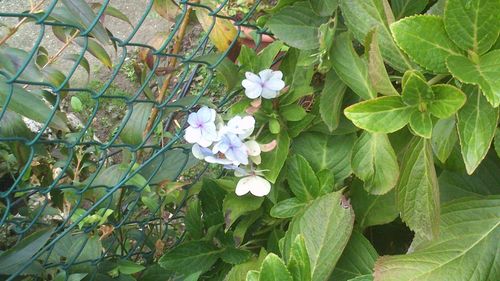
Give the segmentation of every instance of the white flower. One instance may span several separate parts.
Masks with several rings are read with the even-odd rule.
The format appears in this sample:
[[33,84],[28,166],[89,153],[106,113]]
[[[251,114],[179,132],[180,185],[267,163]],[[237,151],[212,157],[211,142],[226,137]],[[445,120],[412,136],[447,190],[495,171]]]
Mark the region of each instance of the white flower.
[[261,197],[269,194],[271,189],[271,185],[268,181],[261,177],[256,175],[250,175],[239,180],[235,191],[236,195],[241,196],[245,195],[249,192],[255,196]]
[[236,116],[234,117],[228,121],[227,125],[225,128],[226,131],[237,135],[241,138],[239,139],[244,139],[248,137],[253,133],[255,125],[255,121],[254,117],[250,116],[246,116],[242,118],[241,116]]
[[194,112],[188,115],[188,124],[190,125],[185,131],[184,137],[187,142],[192,143],[196,143],[203,147],[207,147],[217,140],[217,133],[215,123],[216,114],[215,110],[209,108],[204,106],[195,113]]
[[216,154],[220,152],[224,154],[227,159],[232,161],[233,164],[237,166],[240,164],[247,165],[248,163],[248,155],[247,148],[243,142],[239,139],[237,135],[230,133],[226,133],[228,134],[223,135],[219,141],[213,146],[212,153]]
[[245,72],[246,79],[242,80],[242,85],[245,89],[245,94],[248,98],[253,99],[257,98],[261,96],[266,99],[270,99],[274,98],[278,95],[279,91],[283,89],[285,85],[284,81],[282,80],[283,74],[281,71],[274,71],[270,69],[260,71],[258,75],[250,72]]

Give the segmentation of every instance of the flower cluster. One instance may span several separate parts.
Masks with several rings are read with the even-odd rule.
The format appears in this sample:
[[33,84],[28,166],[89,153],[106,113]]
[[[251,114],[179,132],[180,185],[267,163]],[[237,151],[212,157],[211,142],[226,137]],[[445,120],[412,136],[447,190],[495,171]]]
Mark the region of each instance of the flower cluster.
[[[260,154],[273,149],[276,143],[275,141],[269,144],[259,144],[252,135],[255,128],[255,118],[250,115],[233,117],[226,123],[219,117],[214,109],[203,106],[196,112],[190,113],[187,120],[189,125],[185,132],[184,138],[187,142],[193,144],[192,153],[196,158],[210,163],[221,164],[227,169],[234,170],[235,176],[241,177],[236,187],[236,195],[241,196],[250,193],[259,197],[267,195],[270,191],[272,185],[262,177],[262,171],[255,169],[261,162]],[[246,96],[252,99],[262,97],[266,99],[275,98],[285,85],[282,79],[283,74],[279,71],[267,70],[260,71],[258,75],[248,72],[246,74],[246,79],[242,81]]]

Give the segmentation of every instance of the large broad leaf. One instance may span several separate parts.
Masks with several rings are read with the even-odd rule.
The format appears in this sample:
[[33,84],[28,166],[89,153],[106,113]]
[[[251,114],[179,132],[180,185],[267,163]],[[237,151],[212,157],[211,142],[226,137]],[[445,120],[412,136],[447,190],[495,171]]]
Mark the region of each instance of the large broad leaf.
[[262,249],[258,257],[254,257],[249,260],[250,261],[233,266],[229,272],[227,274],[224,279],[224,281],[234,281],[245,280],[248,272],[252,270],[259,270],[260,267],[263,261],[266,256],[266,251]]
[[316,176],[314,171],[309,164],[305,158],[299,154],[296,154],[289,159],[287,163],[287,173],[292,176],[287,178],[290,188],[297,198],[302,201],[306,202],[315,198],[319,195],[320,191],[320,186],[318,178]]
[[318,15],[327,17],[332,15],[333,13],[337,8],[339,0],[309,0],[311,5],[313,9]]
[[465,104],[466,98],[465,94],[459,89],[451,85],[443,84],[433,85],[432,90],[434,94],[434,98],[428,107],[430,113],[435,116],[442,119],[451,117]]
[[331,53],[331,57],[334,68],[340,78],[357,94],[362,98],[366,100],[376,97],[376,93],[371,84],[368,74],[368,70],[367,63],[358,56],[352,45],[351,36],[346,32],[339,35],[335,38]]
[[472,174],[487,154],[494,136],[499,116],[499,110],[492,107],[486,100],[477,87],[466,87],[464,89],[468,96],[467,101],[463,108],[457,113],[457,125],[463,159],[468,173]]
[[158,262],[163,268],[184,274],[188,274],[200,272],[202,273],[208,270],[217,260],[224,249],[218,249],[210,243],[205,241],[191,241],[182,244],[163,255]]
[[306,206],[306,203],[294,197],[292,198],[286,199],[279,202],[272,207],[270,211],[270,215],[277,218],[287,218],[292,217],[296,214]]
[[258,197],[248,194],[244,196],[238,196],[234,193],[228,193],[224,199],[223,204],[223,209],[226,226],[226,230],[228,230],[238,218],[252,211],[257,210],[261,206],[264,199],[263,197]]
[[447,65],[451,73],[457,78],[463,82],[477,85],[481,88],[489,103],[496,107],[500,104],[500,81],[498,78],[500,75],[500,69],[498,66],[500,63],[500,50],[494,50],[478,58],[478,61],[472,61],[463,56],[450,56],[447,61]]
[[286,7],[280,10],[276,13],[268,20],[267,25],[272,32],[281,40],[293,47],[304,50],[314,49],[319,47],[318,35],[319,33],[318,29],[321,24],[325,23],[328,19],[328,17],[319,17],[312,9],[308,2],[300,2],[290,6]]
[[412,108],[403,102],[400,96],[390,96],[388,97],[382,97],[355,104],[349,107],[344,110],[345,115],[349,119],[358,127],[371,132],[382,133],[389,133],[394,132],[404,127],[409,121],[410,116],[412,112]]
[[[34,254],[38,252],[45,244],[49,239],[53,232],[53,228],[49,229],[42,229],[35,232],[23,239],[17,244],[6,251],[0,253],[0,274],[6,275],[15,274],[30,261]],[[33,263],[25,269],[22,273],[31,274],[40,273],[43,269],[38,263]]]
[[347,88],[345,84],[332,69],[331,71],[327,73],[325,80],[325,84],[319,100],[319,109],[320,115],[323,121],[328,127],[331,132],[335,130],[338,126],[340,121],[341,113],[341,107],[345,92]]
[[461,48],[466,51],[472,51],[478,54],[482,54],[490,49],[497,39],[500,32],[500,1],[496,0],[448,0],[444,12],[444,24],[449,37]]
[[441,173],[438,179],[439,181],[441,202],[449,201],[455,199],[468,196],[476,196],[495,195],[500,194],[500,159],[498,159],[494,153],[490,153],[488,157],[483,161],[473,175],[467,175],[466,172],[446,170]]
[[[238,40],[238,31],[231,21],[227,19],[214,16],[210,14],[210,10],[205,8],[198,8],[196,11],[196,16],[204,31],[208,34],[210,39],[215,46],[219,52],[224,52],[228,50],[232,46],[234,41]],[[210,0],[202,0],[201,4],[211,7],[215,3]]]
[[93,11],[91,7],[83,0],[63,0],[61,1],[70,12],[73,18],[74,18],[81,24],[84,29],[92,28],[91,33],[97,40],[103,44],[110,44],[111,41],[107,32],[103,26],[97,18],[97,15]]
[[394,87],[391,82],[389,76],[385,67],[384,61],[382,55],[380,51],[379,44],[377,40],[377,29],[373,29],[368,35],[366,40],[365,45],[368,61],[368,75],[373,86],[374,90],[384,95],[392,96],[393,95],[399,95],[399,94]]
[[451,55],[461,55],[462,51],[447,37],[442,18],[440,17],[428,15],[421,15],[405,18],[392,24],[391,29],[398,46],[406,52],[413,60],[426,69],[434,73],[449,73],[446,64],[446,58]]
[[172,181],[176,179],[180,175],[182,171],[185,171],[194,166],[198,160],[193,157],[190,151],[179,148],[177,149],[172,149],[158,154],[154,154],[155,158],[151,158],[141,168],[140,173],[143,177],[150,180],[150,184],[157,184],[167,180]]
[[346,281],[363,275],[372,274],[373,267],[378,256],[377,252],[366,238],[359,231],[353,231],[349,241],[344,250],[329,280],[334,281]]
[[392,0],[391,3],[392,8],[395,18],[398,19],[417,14],[423,11],[426,7],[429,1],[430,0]]
[[265,170],[264,174],[266,177],[266,179],[273,183],[275,182],[285,162],[289,152],[290,138],[285,130],[281,130],[281,132],[277,135],[269,135],[264,138],[260,143],[267,143],[273,140],[273,137],[276,137],[277,145],[272,151],[263,153],[261,155],[262,163],[259,167],[264,170]]
[[276,255],[271,253],[263,260],[258,281],[274,281],[278,280],[289,281],[293,281],[292,276],[286,267],[283,261]]
[[403,158],[400,179],[396,190],[397,204],[403,221],[419,236],[430,240],[436,237],[438,233],[439,215],[439,192],[437,179],[433,161],[431,145],[429,141],[421,138],[416,137],[411,142]]
[[356,222],[361,230],[369,226],[386,224],[393,221],[398,217],[399,213],[396,207],[395,195],[395,191],[392,190],[384,195],[372,195],[362,188],[362,184],[359,180],[355,179],[351,185],[350,192],[350,198],[356,217]]
[[312,202],[303,214],[297,215],[292,221],[284,239],[283,252],[286,260],[290,257],[292,244],[298,234],[303,235],[309,257],[313,281],[321,281],[327,279],[333,269],[349,239],[353,227],[354,217],[354,213],[351,207],[345,200],[340,192],[335,192],[320,197]]
[[443,206],[441,215],[442,219],[440,224],[441,234],[439,239],[430,243],[421,245],[412,253],[406,255],[388,256],[382,257],[376,261],[374,277],[376,281],[437,280],[491,281],[498,280],[500,276],[500,263],[497,262],[500,257],[500,207],[500,196],[491,196],[484,199],[469,198],[450,202]]
[[363,132],[354,145],[351,160],[353,171],[358,177],[364,181],[364,186],[367,191],[373,194],[385,194],[396,185],[399,175],[399,168],[396,154],[386,134]]
[[337,136],[333,136],[317,133],[306,132],[295,138],[291,149],[305,158],[316,172],[323,170],[329,170],[334,173],[334,178],[337,183],[340,183],[351,174],[351,153],[353,145],[355,141],[355,135],[353,134]]
[[396,45],[392,37],[389,28],[389,24],[393,21],[393,16],[386,0],[341,0],[341,7],[342,13],[350,30],[359,42],[364,42],[367,35],[373,28],[377,28],[378,32],[377,40],[379,44],[382,55],[389,65],[401,72],[413,68],[412,64],[406,56]]
[[125,119],[126,123],[120,135],[121,140],[125,143],[133,146],[137,146],[143,142],[143,135],[148,119],[151,114],[152,104],[148,103],[139,103],[133,105],[129,118]]
[[433,150],[436,156],[442,163],[446,162],[457,142],[458,138],[456,127],[456,121],[454,117],[451,118],[438,120],[434,126],[431,141]]
[[0,76],[0,104],[3,106],[6,100],[10,98],[7,108],[28,118],[41,123],[45,123],[50,121],[49,126],[56,129],[64,131],[70,131],[61,115],[55,114],[53,116],[53,109],[50,109],[40,96],[34,93],[29,92],[22,88],[14,84],[10,85],[6,84],[4,78]]

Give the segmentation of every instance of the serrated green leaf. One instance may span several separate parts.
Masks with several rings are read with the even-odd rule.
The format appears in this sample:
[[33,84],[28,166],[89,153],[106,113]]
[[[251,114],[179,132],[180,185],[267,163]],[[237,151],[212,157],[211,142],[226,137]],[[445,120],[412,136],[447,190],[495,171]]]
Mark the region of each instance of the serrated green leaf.
[[319,101],[319,109],[320,115],[323,121],[328,127],[331,132],[335,130],[338,126],[340,121],[342,103],[347,87],[343,82],[333,70],[326,73],[325,84],[321,93]]
[[120,273],[128,275],[136,273],[141,271],[145,269],[145,267],[132,261],[122,259],[118,261],[118,270]]
[[303,202],[296,198],[290,198],[288,199],[282,200],[272,207],[270,211],[270,215],[276,218],[288,218],[292,217],[296,214],[306,206],[306,203]]
[[289,104],[291,105],[286,105],[282,107],[280,107],[280,113],[283,118],[288,121],[299,121],[303,119],[307,114],[307,113],[303,107],[297,104]]
[[497,261],[500,257],[499,245],[500,235],[500,196],[491,196],[483,199],[468,198],[451,202],[443,206],[441,215],[442,219],[440,224],[441,234],[437,240],[421,245],[413,252],[405,255],[385,256],[378,259],[375,265],[374,281],[436,280],[465,280],[469,281],[490,280],[498,280],[500,269],[500,265]]
[[372,86],[375,91],[388,96],[395,96],[399,95],[390,80],[380,51],[379,44],[377,40],[378,33],[376,27],[368,34],[365,42],[365,46],[367,55],[368,63],[368,75],[371,82]]
[[451,55],[461,55],[462,51],[448,37],[445,30],[442,18],[437,16],[427,15],[421,15],[404,18],[394,23],[391,26],[392,33],[399,47],[405,51],[413,60],[426,69],[434,73],[448,73],[446,62],[447,57]]
[[[293,281],[292,277],[290,273],[287,269],[283,261],[276,254],[270,253],[264,260],[261,267],[258,281],[274,281],[278,280],[289,281]],[[248,281],[248,276],[247,279]]]
[[374,264],[378,256],[377,252],[366,238],[359,231],[353,231],[348,243],[345,248],[329,280],[332,281],[347,281],[357,277],[363,276],[367,274],[371,276]]
[[265,199],[262,197],[258,197],[248,194],[244,196],[238,196],[234,193],[228,193],[225,197],[223,203],[223,209],[225,221],[226,226],[225,227],[226,231],[231,227],[238,218],[250,212],[259,209]]
[[480,87],[490,104],[497,108],[500,103],[500,81],[498,78],[500,75],[500,69],[498,66],[500,63],[500,50],[494,50],[480,57],[478,62],[474,62],[463,56],[450,56],[446,62],[449,69],[452,74],[461,81],[466,83],[478,85]]
[[450,117],[452,118],[438,120],[434,126],[431,139],[432,146],[434,153],[441,162],[445,163],[452,151],[458,139],[458,135],[456,129],[456,121],[454,117]]
[[494,136],[498,121],[499,115],[499,109],[491,106],[486,100],[477,87],[467,87],[463,89],[467,95],[467,101],[457,115],[457,126],[462,155],[468,174],[472,174],[487,154]]
[[343,202],[344,198],[341,192],[334,192],[320,197],[313,201],[303,213],[298,215],[293,219],[285,236],[284,240],[283,255],[285,259],[289,259],[293,242],[299,233],[304,237],[306,248],[309,255],[312,277],[312,281],[317,281],[326,280],[331,273],[350,237],[354,220],[354,213],[350,205]]
[[409,16],[420,13],[421,12],[425,9],[428,4],[429,0],[392,0],[391,3],[392,8],[394,15],[396,19],[400,19]]
[[395,191],[392,190],[383,195],[370,195],[362,186],[362,182],[357,179],[353,181],[350,190],[350,198],[356,217],[356,222],[360,229],[364,229],[369,226],[385,224],[393,221],[398,217],[399,213],[396,207],[395,196]]
[[208,270],[217,260],[224,249],[219,249],[210,243],[205,241],[189,241],[178,246],[165,254],[159,259],[158,263],[165,269],[184,274],[190,274],[200,272],[202,273]]
[[364,42],[367,35],[372,29],[377,28],[378,32],[377,40],[382,54],[387,63],[395,69],[401,72],[414,68],[413,65],[407,57],[397,46],[392,37],[388,25],[392,22],[393,18],[392,12],[388,8],[387,0],[341,0],[340,6],[348,28],[359,42]]
[[434,93],[434,98],[428,106],[429,112],[433,115],[437,117],[442,119],[451,117],[453,115],[465,104],[466,98],[465,94],[459,89],[451,85],[443,84],[433,85],[432,90]]
[[[263,261],[267,254],[265,250],[262,247],[258,257],[252,257],[249,261],[233,266],[226,276],[225,275],[224,281],[242,281],[246,280],[247,273],[248,273],[253,270],[257,270],[260,268]],[[258,281],[258,276],[257,279]]]
[[396,185],[399,175],[399,169],[396,154],[390,143],[387,135],[378,133],[363,132],[354,145],[351,160],[353,171],[359,178],[365,182],[364,186],[367,191],[373,194],[385,194]]
[[500,31],[500,2],[497,0],[447,0],[444,13],[444,24],[449,37],[454,41],[456,45],[466,51],[471,51],[479,55],[488,51],[498,38]]
[[427,103],[431,102],[434,98],[434,94],[431,88],[418,72],[414,71],[408,71],[404,74],[403,81],[402,101],[411,106],[417,106],[420,108],[425,109]]
[[294,281],[311,281],[311,271],[309,258],[306,247],[304,238],[300,235],[298,235],[295,240],[291,247],[290,252],[290,257],[288,261],[287,267],[292,276]]
[[320,190],[319,182],[313,170],[305,158],[299,154],[294,154],[287,162],[287,171],[290,176],[286,177],[291,190],[300,201],[305,202],[309,201],[316,198],[319,194]]
[[224,262],[235,265],[240,264],[241,264],[247,261],[252,257],[252,253],[251,252],[247,250],[230,247],[228,247],[222,252],[221,257]]
[[399,212],[400,211],[402,220],[419,236],[429,240],[438,236],[439,212],[439,195],[438,184],[432,154],[431,146],[429,141],[416,136],[411,142],[403,157],[400,179],[396,189],[396,199]]
[[429,139],[431,138],[433,126],[432,120],[429,113],[425,112],[421,112],[417,110],[415,110],[410,117],[410,127],[416,135],[417,135],[424,138]]
[[368,68],[367,63],[358,56],[352,45],[351,37],[347,31],[335,37],[330,57],[332,61],[333,67],[340,78],[358,95],[363,99],[367,100],[376,97],[376,93],[372,86],[368,76]]
[[355,104],[345,109],[344,112],[345,116],[353,122],[358,127],[371,132],[384,133],[389,133],[394,132],[404,127],[409,121],[410,116],[412,112],[412,108],[404,103],[400,96],[390,96],[388,97],[381,97]]
[[267,25],[274,35],[287,44],[298,49],[307,50],[314,49],[319,47],[318,36],[318,29],[321,24],[325,23],[328,19],[327,17],[319,17],[312,9],[308,2],[299,2],[291,6],[284,7],[277,12],[267,21]]

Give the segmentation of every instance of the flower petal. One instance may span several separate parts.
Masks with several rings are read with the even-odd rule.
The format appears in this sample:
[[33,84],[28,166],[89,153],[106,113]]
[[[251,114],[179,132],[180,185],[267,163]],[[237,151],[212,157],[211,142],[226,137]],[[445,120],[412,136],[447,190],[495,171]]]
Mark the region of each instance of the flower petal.
[[271,189],[271,185],[268,181],[261,177],[257,176],[251,176],[247,178],[250,178],[249,182],[246,183],[249,184],[250,192],[255,196],[261,197],[266,195],[269,194],[269,193]]
[[[248,80],[244,80],[242,83],[242,84],[245,89],[245,94],[248,98],[253,99],[257,98],[261,95],[262,91],[262,87],[260,83],[259,84],[252,82]],[[249,82],[244,82],[247,81]]]
[[267,88],[263,88],[262,90],[262,94],[261,94],[263,98],[268,99],[272,99],[276,97],[277,97],[278,93],[278,91],[271,90]]
[[285,84],[283,80],[279,79],[274,79],[274,78],[265,82],[264,87],[266,89],[277,91],[278,91],[282,90],[285,86]]
[[201,138],[202,134],[201,130],[196,128],[191,127],[187,127],[185,131],[184,138],[188,143],[197,143]]
[[198,127],[198,123],[200,123],[198,119],[198,116],[196,112],[193,112],[189,114],[188,119],[188,123],[189,125],[194,127]]
[[251,177],[246,177],[239,180],[235,190],[236,195],[238,196],[242,196],[246,194],[250,191],[249,178]]
[[199,121],[203,122],[204,123],[214,122],[215,120],[216,113],[214,109],[211,109],[206,106],[202,106],[198,111],[197,114]]
[[194,157],[198,159],[203,160],[205,159],[205,157],[213,155],[210,149],[199,146],[201,145],[195,144],[192,147],[192,153],[194,156]]
[[261,81],[261,80],[259,76],[251,72],[245,72],[245,77],[249,80],[256,83],[260,83]]
[[232,161],[228,160],[229,159],[218,158],[214,156],[208,156],[204,158],[205,161],[209,163],[219,164],[224,165],[228,165],[232,164]]
[[261,81],[264,82],[268,81],[272,76],[273,75],[273,71],[270,69],[267,69],[260,71],[259,74]]
[[279,71],[273,71],[272,76],[272,78],[282,80],[283,76],[283,73],[282,72],[278,70]]
[[250,140],[246,142],[245,141],[246,148],[247,146],[248,155],[252,156],[256,156],[260,155],[261,151],[260,146],[255,140]]

